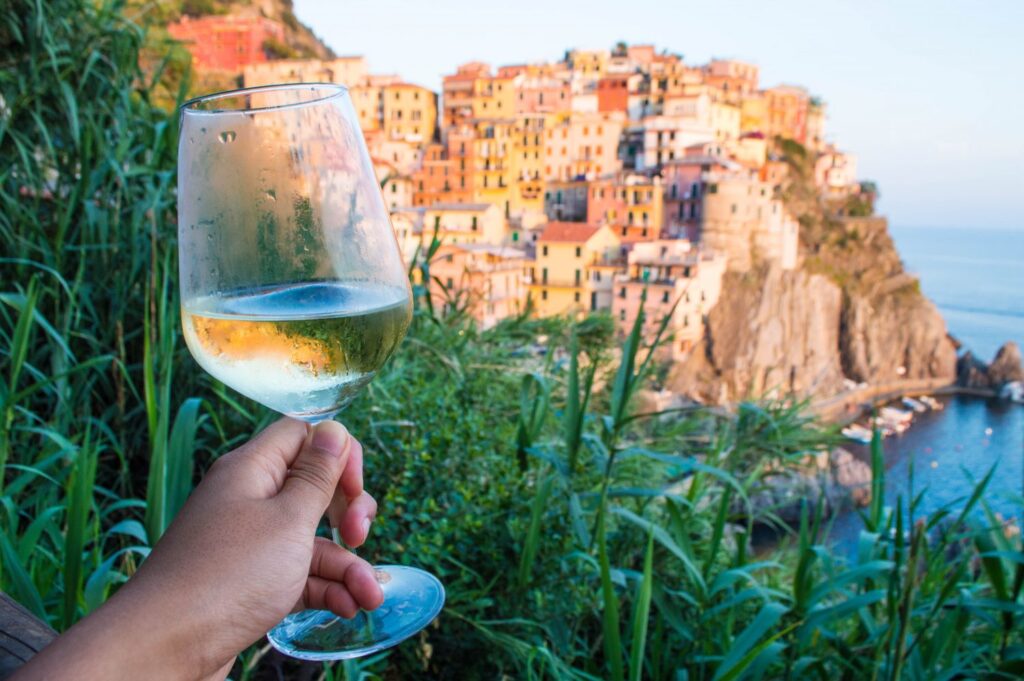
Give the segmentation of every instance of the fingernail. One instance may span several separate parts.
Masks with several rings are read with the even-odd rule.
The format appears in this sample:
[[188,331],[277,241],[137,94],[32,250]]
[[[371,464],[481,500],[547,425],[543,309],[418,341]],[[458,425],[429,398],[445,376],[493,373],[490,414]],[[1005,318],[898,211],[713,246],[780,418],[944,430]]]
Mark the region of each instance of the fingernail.
[[364,539],[368,535],[371,524],[370,518],[364,518],[362,522],[362,532]]
[[340,456],[343,451],[347,434],[344,428],[336,422],[332,421],[326,421],[317,425],[314,429],[311,443],[313,447],[336,456]]

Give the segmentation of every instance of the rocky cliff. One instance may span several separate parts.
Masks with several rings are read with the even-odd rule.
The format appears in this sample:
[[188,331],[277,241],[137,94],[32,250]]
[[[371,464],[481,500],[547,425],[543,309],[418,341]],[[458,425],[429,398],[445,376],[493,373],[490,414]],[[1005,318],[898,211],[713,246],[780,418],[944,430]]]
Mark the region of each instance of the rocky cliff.
[[778,190],[787,208],[800,222],[800,257],[796,268],[785,272],[777,261],[755,262],[751,269],[726,273],[721,299],[708,316],[704,337],[686,360],[671,368],[668,387],[709,402],[722,403],[772,394],[817,397],[835,394],[843,389],[844,379],[871,383],[910,378],[955,378],[956,351],[937,308],[921,293],[917,280],[905,271],[883,217],[841,217],[820,198],[810,179],[811,161],[791,147],[780,150],[789,162],[789,177]]

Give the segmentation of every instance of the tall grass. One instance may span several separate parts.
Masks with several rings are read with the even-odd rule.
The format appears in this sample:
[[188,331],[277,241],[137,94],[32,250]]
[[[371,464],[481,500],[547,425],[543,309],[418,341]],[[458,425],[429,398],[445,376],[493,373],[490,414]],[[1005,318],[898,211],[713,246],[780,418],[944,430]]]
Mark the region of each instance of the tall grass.
[[[609,338],[607,318],[536,320],[524,315],[481,333],[468,324],[463,301],[454,291],[429,296],[436,239],[409,264],[417,300],[409,341],[344,418],[367,446],[367,485],[382,501],[367,558],[420,565],[443,577],[450,598],[439,620],[410,643],[365,660],[302,671],[311,679],[371,678],[866,679],[1019,678],[1024,672],[1021,618],[1024,557],[1021,541],[984,509],[985,478],[959,503],[924,517],[918,491],[888,509],[883,502],[884,466],[875,442],[873,495],[854,557],[842,558],[828,546],[825,508],[807,502],[795,529],[753,501],[770,474],[793,469],[833,440],[795,404],[743,404],[734,412],[690,408],[659,414],[640,411],[637,398],[658,368],[657,354],[637,325],[620,341]],[[246,438],[273,416],[206,377],[194,366],[177,334],[174,204],[175,118],[154,103],[168,94],[158,61],[144,75],[137,57],[147,35],[109,2],[19,0],[0,9],[0,348],[0,588],[60,629],[94,609],[134,571],[172,519],[211,457]],[[236,664],[233,679],[275,678],[298,669],[257,644]],[[750,540],[758,524],[783,528],[779,545],[763,553]]]

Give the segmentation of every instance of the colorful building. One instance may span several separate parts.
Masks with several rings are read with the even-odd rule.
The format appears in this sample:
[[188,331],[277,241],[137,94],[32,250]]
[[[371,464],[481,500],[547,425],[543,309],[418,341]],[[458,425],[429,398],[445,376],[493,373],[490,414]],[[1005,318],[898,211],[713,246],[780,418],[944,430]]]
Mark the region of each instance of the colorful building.
[[626,118],[620,112],[606,113],[574,113],[564,120],[546,128],[544,139],[544,179],[565,181],[582,178],[592,178],[619,171],[618,146]]
[[437,105],[436,94],[426,88],[408,83],[400,82],[386,85],[381,89],[382,119],[382,126],[385,133],[390,139],[401,139],[419,143],[429,142],[434,139],[437,116]]
[[436,204],[424,208],[422,236],[425,243],[430,241],[435,234],[444,244],[479,244],[502,245],[510,238],[508,224],[497,205],[485,203],[474,204]]
[[623,241],[659,239],[664,223],[664,196],[661,178],[656,176],[652,178],[642,175],[631,174],[589,182],[587,205],[587,223],[594,225],[609,224],[616,230]]
[[700,236],[702,245],[726,257],[729,269],[743,272],[751,269],[757,262],[776,261],[785,269],[796,268],[798,253],[798,222],[786,209],[781,199],[776,196],[773,185],[761,180],[756,172],[735,169],[721,173],[709,173],[705,175]]
[[168,33],[175,39],[181,41],[192,55],[194,67],[206,71],[216,71],[241,72],[246,66],[268,61],[265,46],[268,41],[283,41],[285,36],[283,24],[257,15],[231,15],[214,15],[195,18],[184,16],[178,21],[167,26]]
[[547,181],[544,191],[544,212],[549,220],[556,221],[583,222],[587,220],[588,212],[588,196],[589,184],[586,180]]
[[770,137],[781,137],[794,140],[802,144],[806,143],[807,137],[807,121],[810,104],[810,98],[805,88],[795,86],[783,85],[764,90],[766,102],[766,128],[765,133]]
[[246,65],[242,71],[244,88],[284,83],[307,83],[326,82],[342,84],[351,87],[362,85],[369,76],[365,58],[361,56],[349,56],[329,60],[309,59],[279,59]]
[[481,243],[442,245],[431,262],[431,294],[436,309],[449,313],[459,309],[473,318],[481,329],[488,329],[507,317],[521,314],[525,309],[528,289],[525,270],[526,254],[518,249]]
[[704,155],[688,155],[681,159],[663,166],[662,177],[664,194],[665,234],[672,237],[684,237],[695,243],[699,241],[702,221],[703,199],[705,180],[709,175],[722,173],[736,166],[718,156]]
[[532,266],[530,291],[538,316],[577,314],[587,310],[609,309],[612,274],[620,258],[619,241],[610,228],[570,222],[548,222],[536,243],[535,261]]
[[466,123],[474,117],[474,111],[473,104],[476,92],[476,84],[478,80],[490,78],[490,66],[482,62],[470,62],[458,66],[455,74],[444,76],[443,80],[441,125],[444,129]]
[[697,249],[686,239],[671,239],[636,244],[628,255],[626,271],[615,275],[613,284],[612,313],[620,331],[625,334],[633,328],[641,307],[644,312],[643,336],[646,342],[653,342],[664,320],[668,320],[663,336],[663,350],[670,350],[671,358],[677,360],[683,358],[703,336],[706,316],[719,300],[726,263],[724,257]]

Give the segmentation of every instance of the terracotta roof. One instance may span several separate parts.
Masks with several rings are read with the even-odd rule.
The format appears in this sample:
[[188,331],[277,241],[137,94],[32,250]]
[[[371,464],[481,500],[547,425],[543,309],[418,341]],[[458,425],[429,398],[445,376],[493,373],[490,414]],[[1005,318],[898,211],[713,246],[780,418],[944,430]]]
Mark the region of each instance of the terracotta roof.
[[578,222],[548,222],[545,227],[538,240],[540,242],[585,242],[591,238],[601,227]]

